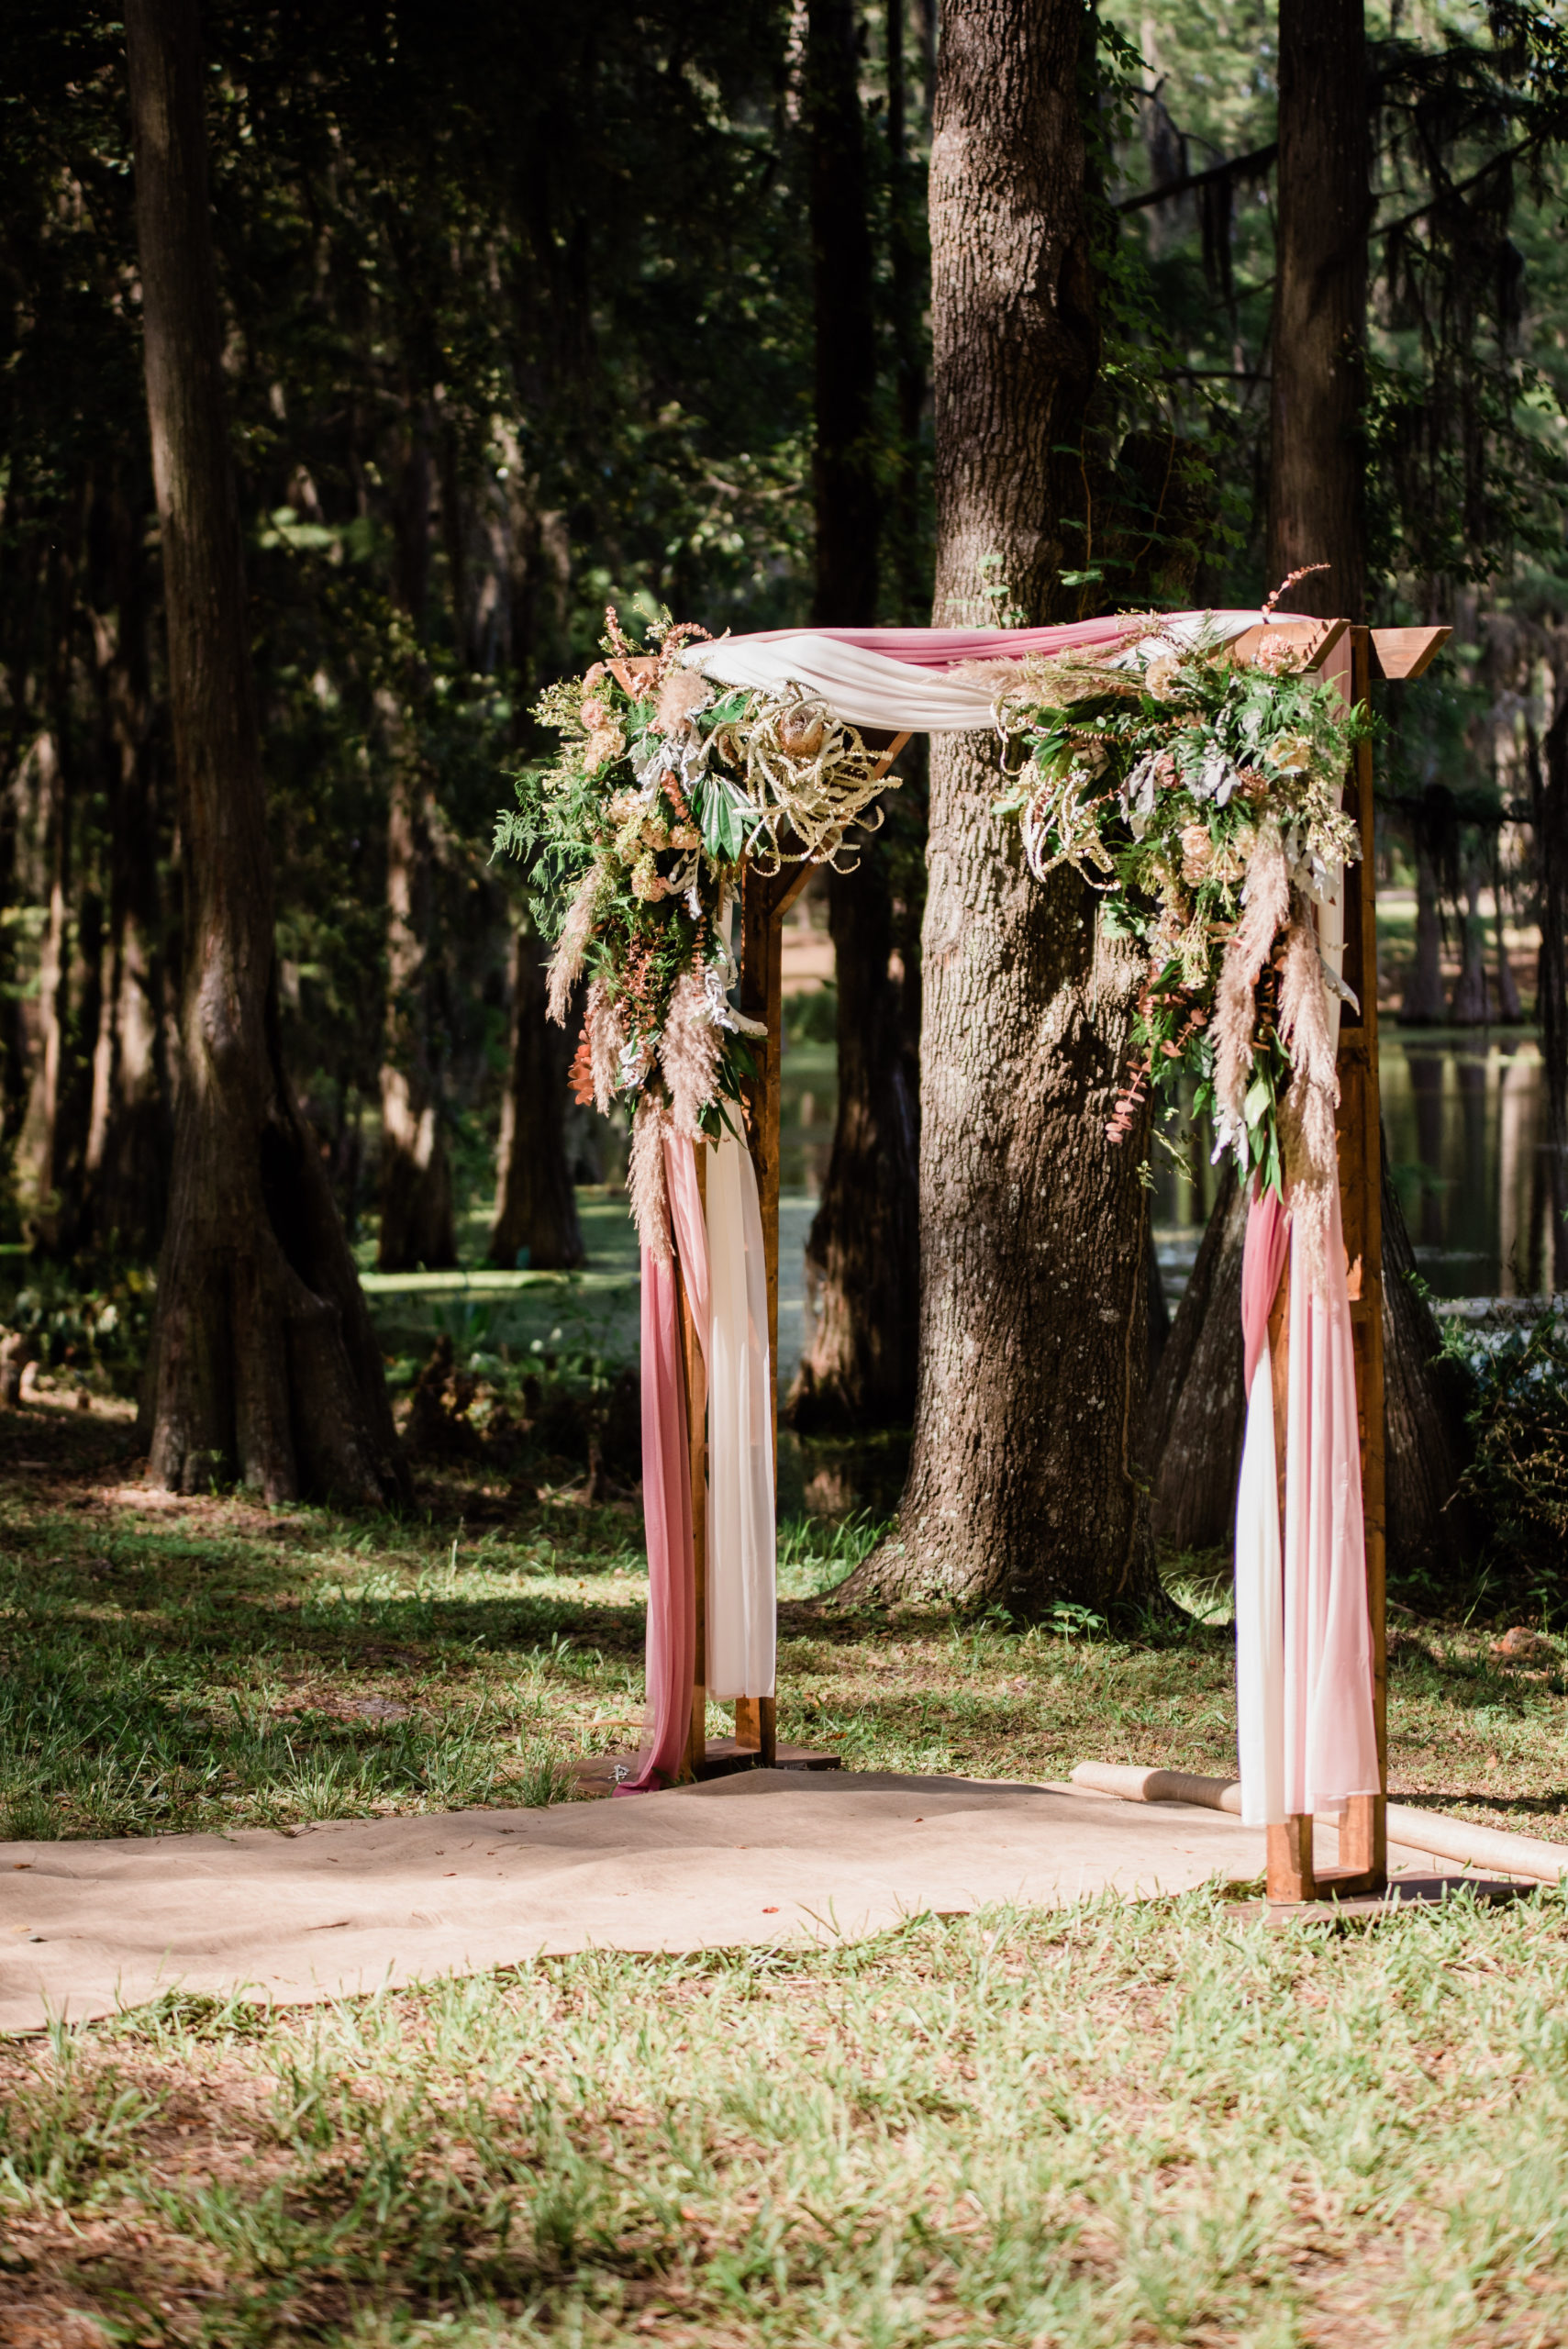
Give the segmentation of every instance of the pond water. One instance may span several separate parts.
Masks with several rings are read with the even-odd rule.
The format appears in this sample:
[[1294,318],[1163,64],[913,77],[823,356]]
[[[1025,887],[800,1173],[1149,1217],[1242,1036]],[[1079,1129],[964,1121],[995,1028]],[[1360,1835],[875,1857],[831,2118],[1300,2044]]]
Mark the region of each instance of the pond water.
[[[1540,1291],[1547,1209],[1540,1161],[1542,1073],[1538,1040],[1529,1029],[1403,1030],[1385,1019],[1380,1030],[1383,1111],[1390,1163],[1423,1275],[1437,1296],[1528,1296]],[[795,1046],[784,1054],[781,1111],[781,1372],[798,1356],[804,1287],[799,1255],[827,1165],[835,1110],[834,1053],[830,1045]],[[1152,1161],[1156,1241],[1168,1298],[1173,1306],[1184,1288],[1213,1201],[1217,1176],[1199,1137],[1191,1131],[1170,1147],[1157,1143]]]

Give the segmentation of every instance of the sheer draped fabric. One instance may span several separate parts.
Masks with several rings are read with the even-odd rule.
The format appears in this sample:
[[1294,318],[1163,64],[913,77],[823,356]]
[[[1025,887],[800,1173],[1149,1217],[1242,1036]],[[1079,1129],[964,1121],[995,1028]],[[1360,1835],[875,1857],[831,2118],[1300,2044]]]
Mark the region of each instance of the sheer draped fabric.
[[758,1187],[750,1151],[728,1132],[707,1152],[707,1237],[710,1278],[706,1580],[707,1686],[717,1698],[772,1696],[775,1684],[776,1539],[773,1438],[773,1375],[769,1344],[766,1274]]
[[[994,683],[966,672],[962,664],[1106,648],[1147,625],[1145,618],[1125,617],[1028,630],[886,629],[777,630],[695,643],[683,650],[681,660],[717,682],[779,693],[803,689],[824,701],[836,718],[851,725],[899,732],[989,730],[994,725]],[[1161,620],[1165,634],[1181,639],[1207,627],[1228,640],[1266,619],[1261,610],[1171,615]]]

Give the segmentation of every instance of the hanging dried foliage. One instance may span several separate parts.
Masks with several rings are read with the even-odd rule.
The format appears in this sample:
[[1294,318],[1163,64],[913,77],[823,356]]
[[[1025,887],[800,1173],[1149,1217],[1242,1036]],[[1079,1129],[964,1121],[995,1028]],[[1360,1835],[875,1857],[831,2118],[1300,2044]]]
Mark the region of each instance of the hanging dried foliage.
[[1242,1174],[1296,1196],[1312,1232],[1326,1232],[1337,1099],[1327,995],[1343,988],[1320,956],[1315,918],[1341,868],[1360,857],[1356,829],[1340,807],[1343,775],[1366,721],[1330,683],[1297,672],[1298,651],[1283,639],[1244,662],[1213,638],[1177,641],[1153,622],[1117,652],[992,666],[998,730],[1027,754],[999,810],[1018,820],[1029,866],[1040,879],[1067,863],[1105,897],[1105,918],[1144,946],[1149,964],[1134,1029],[1136,1059],[1109,1129],[1118,1140],[1131,1132],[1142,1097],[1195,1080],[1197,1108],[1213,1115],[1218,1154],[1231,1150]]
[[737,974],[728,945],[729,917],[745,858],[766,870],[802,861],[853,869],[855,839],[881,820],[873,801],[898,780],[821,701],[797,689],[781,695],[717,686],[681,661],[682,649],[704,631],[666,622],[651,630],[651,651],[633,652],[613,611],[606,613],[606,658],[545,694],[537,714],[562,738],[556,761],[518,775],[517,806],[497,819],[496,848],[532,859],[545,934],[555,938],[549,984],[550,1016],[564,1024],[581,979],[591,982],[573,1084],[606,1115],[620,1105],[633,1119],[631,1203],[643,1243],[660,1254],[669,1248],[661,1134],[716,1137],[740,1102],[751,1040],[766,1031],[730,1005]]

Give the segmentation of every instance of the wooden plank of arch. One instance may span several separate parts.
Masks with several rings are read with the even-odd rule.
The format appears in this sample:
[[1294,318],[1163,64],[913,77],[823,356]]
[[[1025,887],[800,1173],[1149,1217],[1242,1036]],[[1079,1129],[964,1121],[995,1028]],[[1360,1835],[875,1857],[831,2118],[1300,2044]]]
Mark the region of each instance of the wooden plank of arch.
[[[816,869],[808,863],[784,865],[775,872],[761,872],[748,863],[742,872],[740,1008],[744,1016],[765,1023],[767,1033],[755,1046],[756,1071],[745,1086],[749,1141],[757,1177],[765,1259],[770,1360],[775,1370],[773,1425],[776,1477],[779,1239],[783,923]],[[777,1761],[776,1698],[736,1699],[734,1739],[710,1749],[706,1735],[706,1679],[705,1645],[706,1563],[701,1508],[694,1505],[696,1649],[686,1768],[693,1778],[748,1763],[766,1768]],[[706,1390],[694,1331],[684,1308],[694,1501],[706,1473]],[[882,753],[875,774],[884,775],[911,738],[901,732]],[[812,1757],[817,1766],[826,1765],[828,1757]]]
[[[1337,1066],[1340,1095],[1338,1122],[1341,1215],[1348,1268],[1360,1438],[1368,1604],[1372,1645],[1379,1791],[1351,1798],[1340,1831],[1340,1864],[1331,1869],[1316,1867],[1311,1818],[1298,1814],[1268,1830],[1267,1890],[1270,1902],[1298,1906],[1326,1895],[1380,1893],[1386,1886],[1386,1636],[1380,1098],[1378,1077],[1373,783],[1371,744],[1362,742],[1346,785],[1345,806],[1358,822],[1362,846],[1357,887],[1346,894],[1344,978],[1361,1008],[1342,1006]],[[1335,623],[1307,623],[1326,632],[1308,655],[1310,664],[1340,675],[1353,704],[1367,700],[1371,677],[1414,678],[1427,667],[1451,631],[1443,629],[1377,630]],[[1289,1262],[1269,1322],[1276,1399],[1275,1420],[1283,1519],[1289,1335]]]

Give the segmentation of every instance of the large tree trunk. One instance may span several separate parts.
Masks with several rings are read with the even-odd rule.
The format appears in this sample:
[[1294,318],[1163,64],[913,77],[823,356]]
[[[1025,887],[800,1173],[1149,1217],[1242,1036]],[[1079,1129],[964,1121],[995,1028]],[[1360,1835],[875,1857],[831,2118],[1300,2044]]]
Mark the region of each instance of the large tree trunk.
[[506,1268],[572,1269],[584,1263],[584,1251],[563,1140],[569,1085],[562,1030],[547,1020],[545,963],[530,916],[520,916],[514,934],[510,1047],[506,1086],[503,1097],[497,1163],[497,1210],[489,1245],[489,1262]]
[[1155,1539],[1173,1551],[1202,1550],[1229,1542],[1234,1527],[1236,1482],[1246,1410],[1240,1313],[1241,1263],[1248,1210],[1247,1197],[1228,1157],[1218,1186],[1216,1203],[1151,1388],[1144,1455],[1151,1469],[1151,1519]]
[[888,190],[888,250],[897,423],[896,462],[889,515],[889,552],[899,622],[917,622],[920,619],[928,552],[920,513],[920,442],[926,388],[921,324],[923,304],[914,173],[908,153],[904,0],[891,0],[886,11]]
[[430,1046],[430,1007],[427,967],[433,898],[432,858],[423,779],[407,740],[403,715],[390,691],[380,698],[390,767],[386,846],[387,989],[384,1056],[380,1073],[382,1130],[378,1268],[384,1272],[445,1268],[457,1263],[450,1164],[441,1124],[441,1106]]
[[[828,887],[837,978],[838,1106],[836,1130],[824,1190],[806,1250],[817,1314],[787,1411],[798,1429],[854,1428],[907,1422],[913,1408],[917,1277],[917,1093],[902,1046],[900,985],[888,975],[893,941],[891,860],[887,842],[872,838],[854,874],[829,873]],[[853,5],[848,0],[812,0],[809,14],[806,120],[810,143],[817,416],[815,620],[824,625],[867,624],[877,617],[879,507],[873,473],[875,360],[873,262]]]
[[85,1152],[81,1237],[145,1257],[155,1254],[162,1240],[172,1143],[170,1090],[161,1045],[162,920],[158,875],[159,824],[151,745],[142,515],[117,494],[104,499],[95,533],[101,557],[93,589],[99,715],[99,767],[108,810],[108,914]]
[[52,1248],[58,1239],[61,1215],[61,1116],[65,1087],[69,998],[71,825],[72,810],[59,732],[51,729],[39,736],[30,763],[36,781],[39,843],[47,895],[32,1018],[27,1103],[14,1157],[17,1193],[28,1239],[44,1249]]
[[[429,956],[435,895],[428,789],[407,707],[426,689],[421,662],[415,657],[404,662],[396,683],[377,694],[378,712],[387,763],[386,919],[387,992],[380,1087],[381,1118],[379,1270],[388,1272],[450,1267],[457,1263],[451,1166],[443,1127],[441,1094],[431,1041],[432,1016]],[[397,603],[416,630],[425,618],[430,553],[430,466],[426,430],[417,420],[412,427],[395,507],[395,592]]]
[[[1068,871],[1040,886],[992,809],[998,780],[991,744],[950,735],[934,740],[923,976],[920,1366],[914,1447],[898,1532],[855,1577],[860,1589],[1000,1603],[1029,1615],[1062,1598],[1105,1609],[1153,1593],[1147,1507],[1134,1458],[1145,1403],[1147,1302],[1140,1139],[1113,1144],[1106,1132],[1124,1062],[1140,976],[1138,955],[1099,932],[1093,894]],[[936,624],[984,625],[998,596],[1031,623],[1059,616],[1062,570],[1081,561],[1078,444],[1098,362],[1079,80],[1092,20],[1074,0],[949,0],[942,16],[931,174],[938,530]]]
[[786,1411],[792,1424],[804,1432],[908,1424],[914,1410],[918,1327],[918,1063],[902,1048],[900,984],[888,974],[894,941],[893,907],[886,860],[873,854],[858,873],[829,880],[829,913],[838,974],[838,1114],[826,1182],[806,1250],[817,1311]]
[[1461,967],[1451,998],[1449,1016],[1453,1024],[1477,1026],[1490,1024],[1491,1002],[1485,926],[1480,911],[1482,872],[1475,855],[1467,860],[1463,881],[1464,902],[1460,914],[1462,940]]
[[1301,583],[1291,597],[1291,609],[1359,620],[1365,617],[1366,576],[1362,423],[1371,157],[1363,0],[1280,0],[1278,211],[1271,389],[1271,449],[1267,562],[1273,582],[1303,564],[1327,562],[1329,572]]
[[127,28],[149,415],[164,574],[171,705],[183,852],[182,1060],[168,1226],[159,1268],[156,1320],[147,1390],[152,1483],[190,1491],[231,1475],[280,1500],[311,1489],[374,1503],[408,1491],[387,1404],[379,1351],[318,1157],[292,1096],[280,1054],[271,876],[238,507],[222,382],[220,326],[206,183],[202,69],[196,0],[128,0]]
[[1537,1008],[1546,1082],[1541,1152],[1551,1230],[1545,1273],[1553,1292],[1568,1288],[1568,696],[1561,693],[1558,707],[1546,737],[1544,762],[1532,729],[1529,748],[1540,878],[1540,943]]
[[815,424],[814,498],[817,543],[814,618],[820,624],[868,625],[877,617],[879,513],[875,477],[874,402],[876,370],[873,261],[853,0],[808,0],[805,119],[808,141],[815,336]]
[[1478,1532],[1472,1511],[1455,1492],[1473,1449],[1465,1424],[1462,1378],[1443,1357],[1436,1317],[1415,1281],[1416,1263],[1407,1226],[1388,1174],[1386,1146],[1383,1149],[1382,1202],[1383,1229],[1386,1546],[1388,1572],[1398,1580],[1418,1576],[1452,1586],[1475,1554]]
[[1418,815],[1413,827],[1416,875],[1416,916],[1414,958],[1399,1011],[1400,1023],[1407,1025],[1440,1025],[1445,1020],[1447,1009],[1441,972],[1442,929],[1439,863],[1426,826]]

